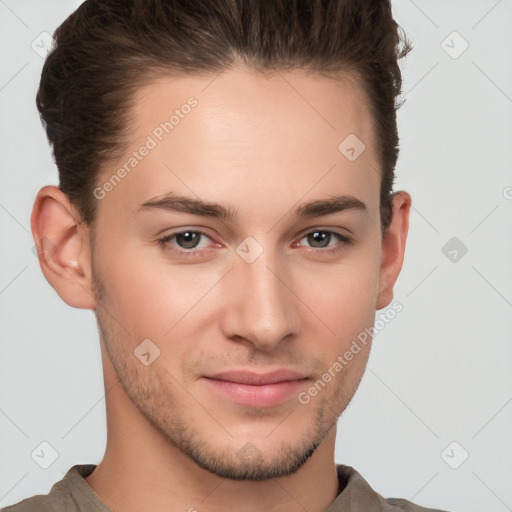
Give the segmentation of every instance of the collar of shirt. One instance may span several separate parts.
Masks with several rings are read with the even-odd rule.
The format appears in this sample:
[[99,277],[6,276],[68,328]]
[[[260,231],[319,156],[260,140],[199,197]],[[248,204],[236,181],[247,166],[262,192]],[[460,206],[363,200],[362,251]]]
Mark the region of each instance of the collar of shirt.
[[[352,512],[362,510],[366,512],[382,512],[381,503],[378,495],[358,472],[353,467],[340,464],[336,465],[341,491],[325,512]],[[70,468],[63,479],[67,484],[71,493],[75,495],[77,503],[82,502],[85,506],[92,507],[95,512],[114,512],[100,498],[87,483],[84,478],[91,473],[95,469],[96,465],[92,464],[76,464]]]

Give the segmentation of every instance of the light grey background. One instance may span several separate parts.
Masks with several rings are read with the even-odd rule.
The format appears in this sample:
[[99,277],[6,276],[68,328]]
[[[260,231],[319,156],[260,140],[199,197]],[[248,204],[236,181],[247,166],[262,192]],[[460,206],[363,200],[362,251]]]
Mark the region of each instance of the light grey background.
[[[508,0],[395,0],[394,15],[416,47],[402,65],[406,102],[399,112],[401,147],[396,188],[411,192],[413,205],[405,263],[395,289],[395,298],[405,309],[375,337],[368,368],[356,396],[339,422],[335,461],[352,465],[384,496],[404,497],[422,505],[463,512],[503,512],[512,510],[512,240],[511,231],[512,209],[512,2]],[[75,463],[99,463],[106,445],[105,407],[98,336],[93,312],[68,307],[45,280],[34,253],[29,221],[33,201],[40,186],[57,183],[57,174],[34,103],[43,60],[30,46],[45,31],[50,33],[82,2],[66,0],[24,1],[0,0],[1,65],[0,70],[0,309],[1,313],[0,398],[0,507],[45,492]],[[47,469],[40,468],[30,455],[44,440],[58,451],[58,459]],[[453,263],[441,250],[455,236],[469,249]],[[470,47],[459,56],[466,40]]]

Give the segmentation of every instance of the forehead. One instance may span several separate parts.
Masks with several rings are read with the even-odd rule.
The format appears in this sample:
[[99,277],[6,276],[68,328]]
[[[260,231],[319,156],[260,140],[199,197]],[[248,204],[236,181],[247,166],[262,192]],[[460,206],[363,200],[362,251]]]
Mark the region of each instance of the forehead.
[[[280,202],[296,202],[310,192],[316,198],[330,194],[336,186],[340,193],[366,196],[366,203],[378,197],[380,174],[376,151],[373,122],[365,95],[352,75],[342,75],[336,80],[300,71],[275,73],[271,76],[237,68],[215,75],[189,75],[162,77],[139,89],[134,97],[130,119],[131,149],[124,159],[109,169],[110,174],[123,164],[130,172],[108,197],[112,201],[124,201],[124,206],[134,208],[142,201],[168,192],[185,193],[224,204],[228,194],[233,201],[240,200],[249,206],[255,196],[266,197],[269,205],[278,206]],[[133,153],[144,146],[152,148],[130,166],[125,166]],[[364,150],[357,159],[347,157],[346,149]]]
[[[139,89],[134,96],[132,114],[141,137],[153,127],[156,120],[167,121],[176,110],[180,111],[192,97],[196,100],[198,108],[194,108],[188,125],[195,125],[197,135],[214,136],[218,138],[225,136],[234,141],[245,142],[252,136],[267,136],[268,142],[275,140],[273,136],[279,128],[283,130],[276,142],[280,146],[286,143],[285,136],[289,136],[291,144],[301,136],[323,136],[330,139],[329,135],[341,136],[350,128],[369,143],[373,125],[366,96],[356,75],[348,73],[339,73],[336,79],[309,73],[303,70],[285,71],[264,74],[243,68],[224,71],[216,75],[184,75],[160,78]],[[237,130],[241,126],[245,129],[241,132]]]

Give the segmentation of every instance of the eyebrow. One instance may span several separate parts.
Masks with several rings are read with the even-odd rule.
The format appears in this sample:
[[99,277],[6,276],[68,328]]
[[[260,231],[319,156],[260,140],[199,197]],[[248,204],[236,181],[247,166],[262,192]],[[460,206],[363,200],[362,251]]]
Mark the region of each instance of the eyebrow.
[[[143,211],[162,210],[174,212],[185,213],[219,219],[232,222],[237,219],[237,214],[236,210],[213,202],[207,202],[192,197],[182,196],[171,193],[164,196],[156,197],[145,202],[138,206],[137,211]],[[337,213],[352,210],[366,211],[367,207],[362,201],[351,195],[342,195],[338,196],[332,196],[328,199],[317,200],[299,205],[292,214],[297,220],[303,220]]]

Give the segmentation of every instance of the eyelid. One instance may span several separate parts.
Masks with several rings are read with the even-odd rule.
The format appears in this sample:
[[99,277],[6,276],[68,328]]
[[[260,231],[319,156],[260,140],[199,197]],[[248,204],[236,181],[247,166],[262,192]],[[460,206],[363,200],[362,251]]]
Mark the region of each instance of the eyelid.
[[[336,234],[342,237],[349,239],[351,233],[348,229],[330,226],[314,226],[305,229],[298,235],[296,239],[300,239],[309,234],[315,232],[326,232]],[[345,233],[340,230],[348,231],[350,234]]]
[[[209,239],[217,245],[223,245],[218,242],[206,231],[201,228],[191,228],[185,227],[171,232],[158,237],[157,242],[162,242],[162,240],[167,239],[168,241],[164,243],[166,243],[170,240],[177,235],[183,234],[189,232],[191,232],[205,237]],[[178,249],[180,250],[188,252],[206,250],[208,249],[197,249]]]

